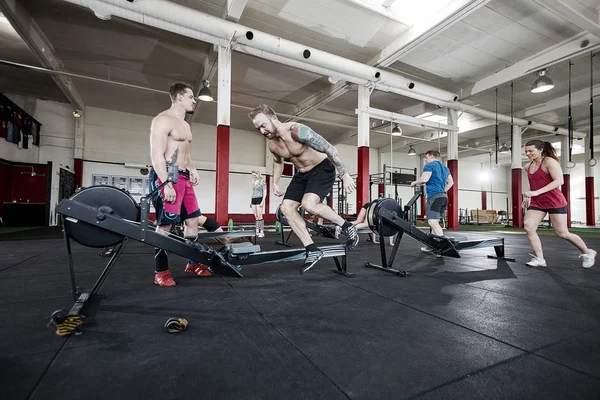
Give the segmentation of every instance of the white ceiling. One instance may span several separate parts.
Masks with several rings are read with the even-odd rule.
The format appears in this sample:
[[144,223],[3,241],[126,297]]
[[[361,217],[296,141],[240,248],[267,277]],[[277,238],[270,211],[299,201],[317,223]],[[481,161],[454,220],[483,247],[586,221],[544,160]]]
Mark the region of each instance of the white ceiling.
[[[114,17],[109,21],[100,20],[88,9],[60,0],[20,0],[18,16],[10,12],[14,1],[0,0],[0,9],[10,18],[0,18],[0,60],[46,68],[38,53],[27,48],[32,39],[31,21],[37,25],[62,65],[59,70],[101,80],[71,77],[73,85],[85,105],[153,116],[170,105],[165,92],[174,80],[197,85],[216,68],[212,44]],[[479,0],[474,10],[441,29],[432,28],[428,37],[418,40],[401,52],[399,58],[384,68],[423,83],[459,94],[461,102],[492,111],[496,109],[496,87],[498,112],[511,114],[511,81],[497,80],[497,84],[482,92],[470,95],[475,84],[486,78],[499,76],[506,70],[586,32],[581,23],[547,4],[566,4],[591,21],[589,33],[600,36],[597,11],[598,0]],[[435,13],[418,15],[422,21],[411,20],[416,14],[407,12],[392,19],[356,4],[355,0],[235,0],[237,6],[245,4],[239,20],[241,25],[369,65],[388,50],[391,44],[406,37]],[[232,58],[232,99],[231,126],[240,129],[251,129],[247,116],[248,108],[266,102],[283,114],[295,115],[301,103],[314,105],[303,117],[305,122],[332,142],[356,145],[356,125],[357,91],[355,85],[349,85],[330,101],[310,101],[330,93],[332,85],[326,77],[234,51]],[[512,108],[515,113],[537,122],[566,127],[568,119],[566,97],[569,90],[568,60],[550,64],[548,75],[555,83],[555,89],[541,94],[532,94],[529,89],[536,76],[532,73],[512,79],[514,95]],[[70,100],[48,73],[0,64],[0,91],[66,102]],[[580,92],[572,106],[573,120],[579,129],[587,130],[589,117],[590,55],[586,51],[572,58],[571,92]],[[446,110],[405,96],[374,90],[370,102],[372,107],[415,116],[429,112],[445,117]],[[419,153],[438,143],[436,131],[403,125],[402,130],[406,138],[394,139],[394,148],[404,152],[413,143]],[[488,151],[494,144],[494,123],[482,128],[459,133],[459,145]],[[228,0],[175,0],[171,2],[222,18],[227,16]],[[389,150],[390,123],[372,119],[371,146]],[[202,105],[194,121],[214,124],[216,120],[216,103]],[[419,3],[425,11],[450,4],[450,0],[423,0]],[[600,84],[600,57],[593,57],[594,85]],[[509,141],[510,125],[499,124],[501,142]],[[377,5],[392,6],[395,0],[365,0]],[[478,121],[479,117],[463,113],[459,121]],[[542,134],[530,128],[524,136],[529,137]],[[600,105],[593,110],[596,121],[600,115]],[[478,153],[460,152],[461,158]],[[213,95],[218,96],[216,85],[211,85]],[[433,142],[419,141],[433,137]],[[439,144],[445,149],[443,137]],[[108,81],[130,84],[125,86]]]

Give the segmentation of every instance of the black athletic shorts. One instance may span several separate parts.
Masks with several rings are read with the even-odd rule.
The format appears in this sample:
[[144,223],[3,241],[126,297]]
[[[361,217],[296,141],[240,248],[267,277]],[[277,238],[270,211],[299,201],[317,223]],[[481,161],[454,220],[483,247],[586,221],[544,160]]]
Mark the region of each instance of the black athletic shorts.
[[528,207],[527,210],[535,210],[544,212],[550,214],[567,214],[568,210],[568,206],[565,206],[560,208],[556,208],[544,209],[536,207]]
[[259,198],[252,198],[251,200],[251,204],[254,205],[260,205],[262,202],[263,198],[261,197]]
[[304,173],[297,172],[292,179],[286,191],[284,198],[301,203],[304,194],[311,193],[318,195],[321,200],[330,193],[336,178],[335,167],[327,157],[319,164],[314,167],[310,170]]
[[443,193],[438,193],[428,198],[426,204],[426,213],[427,219],[439,219],[443,218],[446,208],[448,204],[448,198],[445,192],[441,192]]

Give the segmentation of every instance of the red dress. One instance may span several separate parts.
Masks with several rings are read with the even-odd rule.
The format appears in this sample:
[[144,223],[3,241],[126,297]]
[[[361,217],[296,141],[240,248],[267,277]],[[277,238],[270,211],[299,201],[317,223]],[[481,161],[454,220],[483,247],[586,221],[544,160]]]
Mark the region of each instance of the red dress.
[[[536,208],[544,210],[560,208],[567,206],[568,203],[559,187],[555,188],[550,191],[537,196],[531,197],[530,208]],[[544,187],[553,181],[553,179],[549,173],[543,170],[541,164],[537,170],[533,173],[529,173],[532,163],[530,163],[527,169],[527,175],[530,187],[530,191],[535,191]]]

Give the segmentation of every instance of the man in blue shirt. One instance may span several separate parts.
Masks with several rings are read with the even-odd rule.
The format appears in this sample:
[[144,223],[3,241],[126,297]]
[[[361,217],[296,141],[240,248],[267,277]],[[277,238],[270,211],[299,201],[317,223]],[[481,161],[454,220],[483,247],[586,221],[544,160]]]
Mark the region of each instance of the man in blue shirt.
[[[425,163],[423,174],[415,181],[411,182],[411,187],[426,184],[426,195],[427,199],[426,206],[426,216],[433,234],[443,236],[443,231],[440,225],[440,221],[444,216],[445,210],[448,203],[448,198],[446,193],[452,186],[454,182],[449,170],[439,159],[440,153],[435,150],[430,150],[425,153]],[[422,251],[431,252],[431,249],[423,246]]]

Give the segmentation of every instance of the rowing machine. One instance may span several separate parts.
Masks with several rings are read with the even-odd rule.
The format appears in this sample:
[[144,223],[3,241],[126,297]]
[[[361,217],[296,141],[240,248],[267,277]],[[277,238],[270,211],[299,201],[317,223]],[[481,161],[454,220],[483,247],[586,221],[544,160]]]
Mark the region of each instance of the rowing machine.
[[477,240],[468,240],[464,238],[455,238],[426,234],[412,223],[406,220],[400,206],[394,199],[382,198],[372,202],[367,212],[367,221],[371,230],[383,237],[387,237],[397,235],[394,245],[388,258],[384,241],[380,239],[380,249],[382,264],[378,265],[368,262],[364,266],[396,274],[403,277],[408,275],[408,271],[392,269],[393,263],[401,240],[404,233],[412,237],[432,249],[434,254],[457,258],[461,257],[459,251],[473,248],[494,247],[495,256],[488,255],[488,258],[501,259],[508,261],[515,261],[514,258],[505,257],[504,238],[496,238]]

